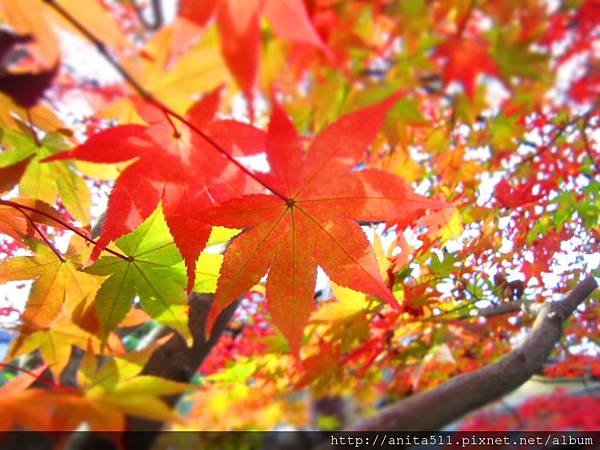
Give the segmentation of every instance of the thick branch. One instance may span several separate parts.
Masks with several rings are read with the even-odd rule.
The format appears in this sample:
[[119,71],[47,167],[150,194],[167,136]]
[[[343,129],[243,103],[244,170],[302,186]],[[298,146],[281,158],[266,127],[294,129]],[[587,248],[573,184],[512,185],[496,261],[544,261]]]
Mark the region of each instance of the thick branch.
[[518,300],[519,301],[513,301],[490,306],[488,307],[479,309],[475,317],[490,317],[516,312],[522,310],[522,301]]
[[357,422],[349,426],[345,431],[376,431],[395,430],[410,431],[438,429],[461,416],[509,393],[521,385],[540,369],[562,334],[562,326],[579,304],[583,302],[598,286],[594,278],[590,276],[581,282],[561,301],[547,303],[540,312],[530,333],[520,345],[497,362],[472,372],[460,375],[430,391],[416,395],[391,405],[374,416]]
[[[233,304],[220,315],[210,339],[206,341],[205,332],[206,321],[214,299],[214,294],[201,294],[193,292],[189,297],[190,310],[189,325],[193,338],[193,345],[188,347],[182,337],[176,334],[166,343],[156,350],[142,371],[143,374],[157,376],[181,382],[189,382],[218,340],[225,329],[235,310],[237,303]],[[159,432],[163,427],[163,423],[132,417],[127,420],[127,431],[147,431]],[[145,449],[150,448],[156,436],[152,433],[145,433],[141,435],[127,435],[125,440],[132,439],[133,441],[127,445],[127,449]],[[166,400],[172,407],[179,400],[180,396],[171,396]]]
[[[193,345],[189,348],[179,334],[174,334],[172,338],[154,352],[141,373],[157,376],[180,382],[189,382],[212,349],[225,329],[237,306],[237,302],[233,304],[221,314],[215,326],[212,336],[207,341],[205,335],[205,324],[214,299],[214,294],[201,294],[193,292],[189,297],[189,326],[193,339]],[[143,431],[143,433],[128,433],[124,435],[124,450],[150,450],[163,427],[164,423],[136,417],[127,417],[126,431]],[[95,434],[80,434],[75,436],[75,441],[72,447],[78,450],[117,450],[114,444]],[[165,399],[170,406],[175,405],[179,399],[180,395],[175,395]]]

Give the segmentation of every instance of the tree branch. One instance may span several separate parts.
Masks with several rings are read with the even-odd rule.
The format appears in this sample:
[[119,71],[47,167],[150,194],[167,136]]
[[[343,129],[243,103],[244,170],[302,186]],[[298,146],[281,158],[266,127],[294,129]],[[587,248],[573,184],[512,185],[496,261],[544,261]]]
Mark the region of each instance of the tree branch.
[[[227,325],[237,307],[237,302],[231,305],[220,315],[210,339],[206,341],[205,332],[206,321],[214,299],[214,294],[203,294],[192,292],[189,296],[190,313],[189,318],[189,328],[193,337],[193,345],[189,348],[179,334],[174,334],[172,338],[154,352],[142,371],[143,375],[153,375],[180,382],[189,382],[217,342]],[[126,432],[123,437],[124,449],[129,450],[150,450],[163,427],[164,423],[131,416],[127,417]],[[96,434],[75,434],[74,442],[72,448],[79,450],[117,450],[116,444]],[[176,394],[165,399],[170,406],[174,406],[181,396]],[[129,433],[135,431],[142,433]]]
[[[193,337],[193,345],[189,348],[179,334],[174,334],[172,338],[154,352],[141,373],[145,375],[152,375],[180,382],[189,382],[218,340],[225,329],[237,306],[237,302],[228,307],[220,316],[208,341],[205,336],[205,324],[214,299],[214,294],[203,294],[192,292],[189,297],[190,312],[189,317],[189,327]],[[151,447],[159,432],[163,427],[163,423],[135,417],[128,417],[126,429],[130,431],[145,431],[143,434],[129,434],[125,435],[126,448],[139,450]],[[166,399],[169,406],[175,406],[181,395],[175,395]]]
[[144,15],[142,8],[142,6],[138,4],[136,0],[132,0],[131,3],[134,9],[139,20],[144,27],[149,30],[154,31],[158,30],[163,24],[164,18],[163,20],[162,6],[160,0],[152,0],[151,4],[152,14],[152,21],[148,21]]
[[578,284],[563,300],[546,303],[539,313],[531,331],[520,345],[497,362],[472,372],[460,375],[430,391],[418,394],[389,406],[374,416],[351,424],[345,431],[374,431],[397,430],[407,431],[428,430],[436,430],[467,413],[503,396],[517,388],[539,370],[562,335],[562,326],[573,312],[598,286],[594,278],[589,276]]
[[523,302],[519,300],[513,301],[499,304],[479,309],[477,315],[471,317],[485,317],[485,318],[521,311]]

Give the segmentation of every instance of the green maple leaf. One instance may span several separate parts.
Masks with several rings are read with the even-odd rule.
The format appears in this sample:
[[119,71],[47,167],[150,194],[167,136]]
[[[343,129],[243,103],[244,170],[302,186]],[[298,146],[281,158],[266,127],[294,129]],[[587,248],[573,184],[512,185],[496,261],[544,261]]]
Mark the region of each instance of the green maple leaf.
[[96,307],[101,326],[101,334],[103,339],[123,320],[132,307],[137,295],[143,309],[156,320],[176,330],[187,340],[192,339],[187,324],[187,296],[184,288],[186,283],[185,272],[181,270],[182,257],[176,247],[170,234],[160,207],[136,230],[122,237],[115,242],[117,249],[129,257],[129,260],[110,255],[102,257],[92,266],[87,269],[89,273],[108,276],[98,291],[96,297]]
[[55,134],[49,134],[38,144],[28,137],[13,130],[6,129],[2,131],[1,143],[10,150],[0,154],[0,168],[6,168],[26,162],[27,166],[19,182],[19,191],[21,195],[41,200],[53,205],[59,195],[67,209],[73,217],[84,224],[88,224],[90,220],[91,194],[83,178],[72,170],[69,162],[59,161],[48,163],[42,163],[41,161],[67,148],[61,137]]

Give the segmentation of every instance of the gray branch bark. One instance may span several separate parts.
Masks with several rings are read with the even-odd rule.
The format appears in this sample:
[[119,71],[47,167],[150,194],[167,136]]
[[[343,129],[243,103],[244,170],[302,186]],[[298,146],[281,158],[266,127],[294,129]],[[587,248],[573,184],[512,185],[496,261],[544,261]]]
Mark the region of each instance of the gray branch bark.
[[479,309],[476,317],[486,317],[484,318],[516,312],[522,310],[522,301],[511,301],[513,302],[502,303],[484,308]]

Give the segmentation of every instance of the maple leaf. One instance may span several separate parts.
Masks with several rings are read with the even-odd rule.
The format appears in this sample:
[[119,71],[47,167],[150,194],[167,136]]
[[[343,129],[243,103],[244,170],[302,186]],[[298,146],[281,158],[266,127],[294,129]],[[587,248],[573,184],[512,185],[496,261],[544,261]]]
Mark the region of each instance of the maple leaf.
[[[94,298],[102,280],[80,270],[89,255],[89,250],[80,238],[74,237],[65,256],[61,258],[41,241],[29,241],[29,246],[36,255],[15,257],[0,263],[0,282],[34,279],[21,319],[22,323],[19,336],[13,341],[8,355],[11,359],[38,350],[50,369],[57,375],[65,368],[71,356],[71,349],[73,345],[93,351],[99,351],[101,342],[97,335],[99,331],[99,324],[95,309]],[[112,335],[107,338],[108,345],[114,352],[121,348],[119,339]]]
[[0,168],[0,194],[11,191],[14,186],[18,184],[24,173],[30,161],[30,157],[24,160],[10,166],[4,168]]
[[450,240],[459,238],[463,232],[463,226],[459,212],[456,207],[450,207],[448,208],[438,210],[427,216],[420,218],[417,223],[428,228],[428,235],[431,239],[440,238],[440,243],[443,244]]
[[311,323],[326,325],[323,335],[331,337],[332,341],[336,340],[340,341],[342,351],[345,352],[350,350],[355,342],[361,342],[367,339],[369,335],[369,320],[368,316],[369,306],[369,301],[366,297],[366,295],[347,288],[343,288],[332,283],[332,289],[335,299],[322,303],[317,311],[312,314],[310,319]]
[[19,182],[19,191],[21,195],[38,199],[49,204],[54,204],[59,193],[65,206],[74,218],[85,224],[90,222],[91,195],[85,181],[72,170],[67,162],[59,161],[48,164],[40,163],[43,159],[47,158],[66,148],[61,136],[50,133],[39,143],[27,136],[10,129],[5,129],[2,133],[1,142],[11,150],[0,153],[0,168],[14,168],[26,163],[23,175]]
[[71,431],[77,429],[85,421],[93,431],[120,431],[125,429],[125,415],[130,415],[160,421],[179,421],[179,418],[160,397],[179,393],[191,389],[190,385],[154,376],[139,375],[153,352],[166,341],[164,337],[143,350],[125,354],[105,360],[103,364],[99,364],[99,358],[87,353],[83,357],[77,377],[79,388],[63,388],[55,391],[41,390],[34,390],[37,410],[37,414],[45,418],[48,430],[57,431]]
[[454,149],[449,149],[435,155],[433,159],[434,165],[441,179],[453,187],[461,183],[468,185],[472,185],[476,180],[476,175],[482,171],[481,165],[477,162],[473,160],[469,160],[465,159],[465,148],[461,146]]
[[34,237],[36,232],[28,218],[35,223],[47,225],[61,229],[67,229],[63,224],[69,224],[70,221],[46,203],[40,200],[25,198],[12,198],[11,201],[6,201],[0,200],[0,232],[12,237],[20,245],[25,246],[24,239]]
[[290,42],[312,46],[323,51],[328,55],[329,51],[317,33],[307,13],[304,3],[300,0],[187,0],[183,0],[175,30],[176,36],[174,44],[176,50],[198,36],[211,18],[215,15],[221,40],[221,48],[224,59],[240,87],[248,97],[252,99],[252,92],[256,84],[259,69],[262,40],[260,22],[261,12],[269,19],[276,34]]
[[268,302],[274,322],[285,335],[293,352],[297,354],[303,330],[314,304],[313,297],[317,266],[321,266],[336,283],[386,300],[396,306],[396,300],[382,280],[374,253],[358,221],[380,221],[397,217],[400,211],[407,213],[428,208],[440,208],[444,203],[415,195],[403,180],[391,174],[375,170],[354,170],[365,150],[378,133],[387,112],[397,100],[397,94],[376,105],[345,116],[321,132],[304,155],[300,139],[289,119],[279,105],[275,105],[267,135],[267,156],[272,170],[262,179],[277,195],[248,195],[209,209],[202,214],[212,224],[247,230],[236,238],[225,253],[214,305],[207,320],[209,333],[221,311],[247,291],[269,270],[266,288]]
[[402,271],[409,263],[412,255],[415,253],[416,249],[409,244],[403,232],[398,232],[396,240],[396,246],[400,249],[400,253],[393,257],[393,271],[398,272]]
[[474,98],[477,79],[480,74],[498,75],[498,69],[494,60],[490,55],[484,43],[475,40],[462,38],[450,38],[436,49],[435,54],[436,58],[441,62],[443,72],[442,76],[446,86],[453,81],[459,81],[463,85],[465,92],[470,99]]
[[19,128],[20,123],[30,121],[41,130],[46,131],[53,131],[62,128],[64,129],[64,125],[49,105],[43,103],[39,103],[32,108],[24,108],[16,104],[10,97],[0,93],[0,126],[15,129]]
[[[125,64],[139,83],[156,99],[167,105],[174,111],[184,114],[197,99],[198,95],[215,89],[222,85],[231,85],[233,81],[219,49],[217,31],[210,29],[198,43],[191,39],[184,39],[185,54],[177,61],[173,61],[173,53],[182,50],[175,48],[180,29],[174,24],[158,31],[142,50],[144,57],[140,59],[139,54],[130,54]],[[141,123],[136,103],[137,95],[126,96],[126,89],[120,85],[116,85],[109,89],[90,89],[90,99],[101,112],[98,116],[117,121],[121,123]]]
[[527,279],[534,277],[541,281],[542,279],[541,272],[550,272],[550,266],[555,253],[559,252],[561,247],[561,243],[569,238],[568,232],[564,229],[560,232],[556,232],[555,230],[551,230],[543,239],[536,240],[532,245],[533,261],[531,262],[525,260],[522,265],[522,270]]
[[531,178],[527,183],[521,184],[513,187],[505,178],[501,180],[496,187],[495,193],[498,200],[505,208],[514,209],[524,206],[531,206],[544,196],[543,192],[538,194],[533,194],[533,189],[539,183],[535,178]]
[[192,339],[187,324],[187,297],[184,290],[185,278],[175,266],[183,259],[173,242],[161,210],[157,209],[143,224],[134,231],[118,239],[115,243],[116,247],[124,252],[129,257],[125,259],[114,256],[104,256],[85,271],[95,275],[109,276],[98,289],[95,299],[96,309],[101,326],[100,334],[103,340],[121,322],[132,308],[135,296],[139,296],[142,308],[152,317],[176,330],[187,340]]
[[60,57],[60,52],[58,39],[48,21],[44,15],[40,13],[40,9],[45,7],[39,0],[25,0],[18,2],[13,2],[9,0],[0,0],[0,7],[7,21],[18,34],[33,36],[34,40],[30,48],[33,55],[39,60],[41,64],[47,68],[54,66]]
[[[188,268],[188,291],[194,286],[195,263],[210,234],[210,226],[194,218],[192,211],[200,211],[211,205],[215,197],[222,200],[244,191],[248,180],[221,154],[217,152],[203,139],[195,135],[190,136],[189,130],[175,131],[161,112],[153,108],[140,110],[146,119],[151,122],[151,126],[127,125],[113,127],[91,136],[87,142],[70,151],[56,155],[46,161],[55,161],[69,158],[98,163],[115,163],[136,159],[120,175],[109,198],[108,209],[100,238],[91,257],[92,261],[97,259],[101,251],[108,243],[139,226],[156,208],[161,200],[166,220]],[[212,120],[218,108],[220,89],[206,96],[187,113],[190,121],[201,128],[230,155],[250,155],[264,149],[265,132],[246,124],[231,120]],[[210,193],[206,185],[212,182]]]
[[308,386],[320,377],[324,377],[331,376],[340,371],[341,367],[339,363],[341,356],[341,351],[339,347],[328,343],[324,343],[319,347],[319,351],[315,354],[303,360],[302,375],[297,382],[297,387],[300,388]]
[[33,370],[19,375],[0,387],[0,431],[10,431],[18,425],[34,430],[51,430],[48,414],[40,414],[40,405],[36,402],[38,395],[41,391],[37,389],[26,389],[46,370],[47,366],[43,365]]
[[[0,0],[0,9],[4,14],[4,18],[18,34],[32,35],[35,39],[32,54],[46,67],[53,67],[60,57],[60,45],[58,36],[54,29],[58,26],[71,32],[79,32],[80,30],[73,27],[59,17],[51,13],[50,9],[46,3],[51,3],[41,0],[23,0],[16,2],[9,0]],[[101,36],[107,44],[120,50],[134,50],[135,46],[131,43],[111,15],[106,13],[106,9],[98,2],[94,0],[60,0],[61,7],[68,10],[77,17],[89,29]]]
[[34,279],[22,318],[23,324],[22,333],[28,334],[38,330],[48,328],[64,307],[73,310],[78,304],[89,296],[93,296],[99,286],[99,280],[95,277],[80,271],[81,261],[77,247],[72,245],[67,253],[66,258],[61,259],[48,247],[39,241],[33,241],[30,246],[36,256],[20,256],[9,259],[0,264],[0,282]]
[[[99,430],[113,431],[125,429],[125,414],[161,421],[178,421],[177,414],[171,410],[165,402],[158,397],[177,394],[190,389],[190,385],[150,375],[140,375],[152,353],[165,341],[161,340],[148,348],[112,359],[107,363],[100,366],[98,358],[88,355],[82,362],[82,368],[78,375],[78,382],[84,392],[83,396],[73,398],[64,404],[64,408],[58,411],[56,421],[67,428],[74,429],[80,421],[92,419],[92,428]],[[78,418],[71,408],[79,405],[83,407]]]
[[[11,345],[7,357],[12,359],[38,351],[52,373],[57,377],[61,374],[71,359],[73,346],[83,349],[90,353],[99,354],[102,349],[102,342],[97,335],[98,330],[89,331],[85,330],[70,316],[64,311],[53,321],[50,327],[27,334],[20,334]],[[112,334],[108,337],[106,346],[113,353],[121,353],[126,350],[116,334]]]

